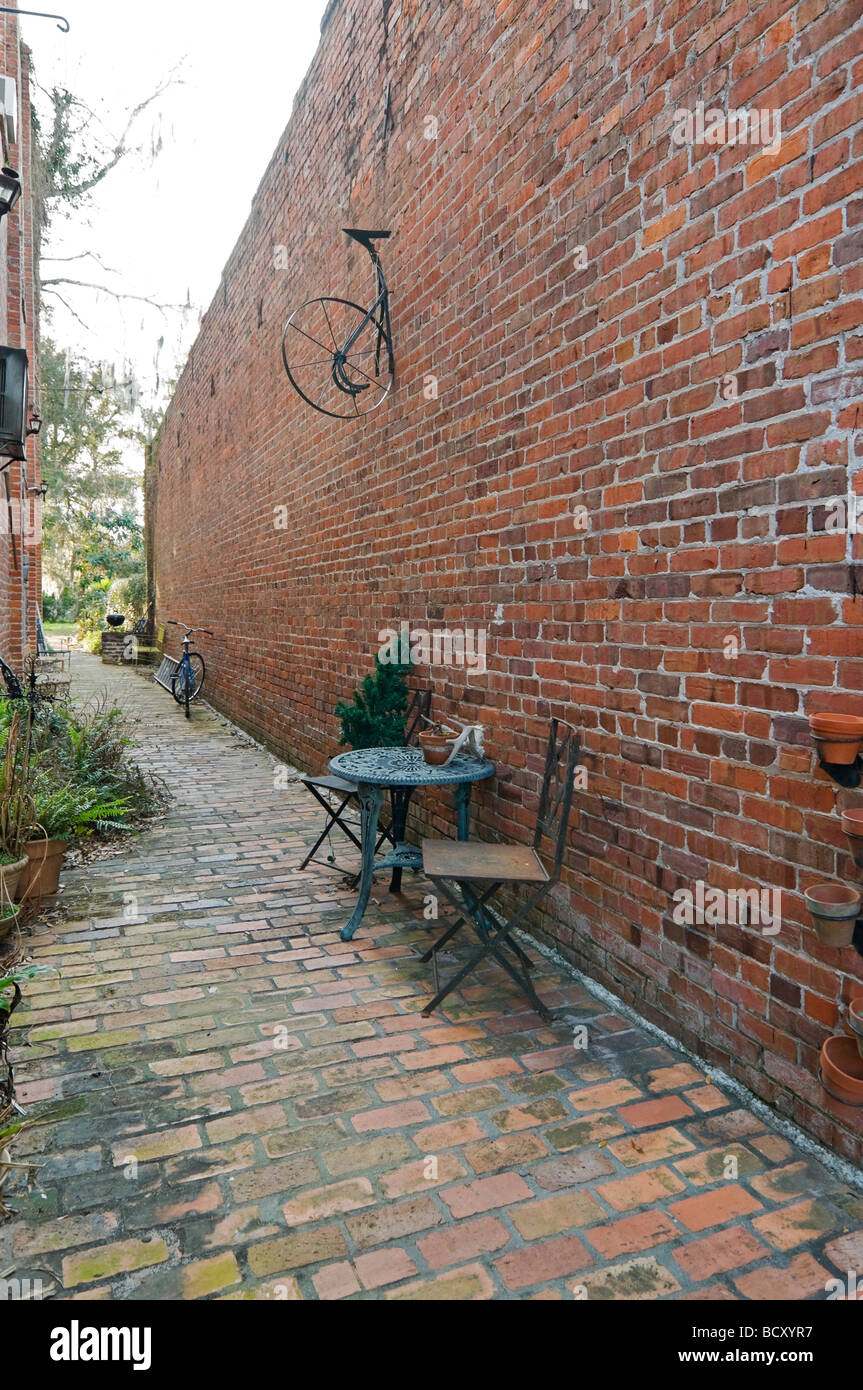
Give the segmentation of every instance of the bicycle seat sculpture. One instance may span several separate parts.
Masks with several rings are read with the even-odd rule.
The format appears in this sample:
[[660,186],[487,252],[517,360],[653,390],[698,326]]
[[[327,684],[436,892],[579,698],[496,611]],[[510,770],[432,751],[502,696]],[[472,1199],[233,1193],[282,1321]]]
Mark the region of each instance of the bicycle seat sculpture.
[[393,383],[395,366],[393,350],[388,289],[375,241],[390,237],[390,231],[343,230],[369,253],[375,274],[377,296],[368,310],[343,298],[325,297],[309,300],[291,315],[284,330],[282,346],[283,362],[290,382],[304,401],[321,413],[335,418],[357,418],[377,408],[389,393]]

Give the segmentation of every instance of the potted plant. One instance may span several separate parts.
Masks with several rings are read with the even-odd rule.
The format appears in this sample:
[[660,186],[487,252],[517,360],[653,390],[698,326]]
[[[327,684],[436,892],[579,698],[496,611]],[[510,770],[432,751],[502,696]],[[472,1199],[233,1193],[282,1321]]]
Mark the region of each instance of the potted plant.
[[32,827],[33,835],[23,846],[28,862],[19,881],[19,900],[51,896],[57,892],[64,857],[70,840],[76,836],[89,833],[94,829],[129,830],[121,818],[127,813],[130,805],[130,797],[115,797],[107,800],[98,788],[78,787],[71,783],[56,787],[43,769],[37,769],[34,779],[35,820]]
[[0,950],[2,950],[8,940],[18,926],[21,913],[21,907],[13,903],[4,901],[0,906]]
[[804,893],[806,906],[821,943],[829,947],[840,948],[852,945],[856,921],[861,911],[861,895],[857,890],[838,884],[821,883],[815,885]]
[[73,832],[73,824],[78,808],[78,799],[71,787],[53,788],[43,771],[34,780],[34,817],[30,827],[30,836],[23,846],[27,864],[19,880],[19,899],[39,899],[57,893],[63,859]]
[[22,854],[18,855],[16,851],[9,852],[0,850],[0,904],[14,902],[16,895],[21,874],[28,862],[27,857]]
[[454,741],[456,736],[441,723],[431,723],[429,728],[419,733],[418,741],[426,763],[432,766],[441,766],[446,764],[453,750]]
[[405,739],[405,720],[409,697],[406,676],[412,668],[404,665],[384,663],[376,655],[374,673],[365,677],[359,690],[355,690],[353,703],[339,702],[334,710],[341,723],[340,745],[360,749],[403,746]]
[[0,905],[14,901],[21,875],[28,863],[23,847],[34,814],[30,757],[30,728],[22,723],[20,712],[15,712],[7,729],[5,747],[0,765]]

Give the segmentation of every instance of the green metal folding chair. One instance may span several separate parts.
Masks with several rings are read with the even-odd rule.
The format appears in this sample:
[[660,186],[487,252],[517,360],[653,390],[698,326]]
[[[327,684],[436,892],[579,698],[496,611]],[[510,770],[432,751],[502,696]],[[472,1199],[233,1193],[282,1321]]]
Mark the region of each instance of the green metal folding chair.
[[[339,831],[361,851],[361,821],[358,815],[346,814],[357,801],[357,784],[333,775],[323,774],[319,776],[304,777],[299,779],[325,812],[325,821],[318,838],[299,867],[302,871],[312,862],[358,880],[359,872],[339,865],[334,852],[331,838],[333,831]],[[411,696],[405,718],[405,746],[414,745],[424,719],[430,717],[432,690],[416,690]],[[375,849],[376,854],[385,842],[395,845],[391,825],[382,827]],[[325,840],[328,844],[329,852],[325,858],[318,853]]]
[[[522,990],[540,1016],[547,1020],[551,1016],[536,994],[528,974],[533,962],[511,938],[512,933],[533,911],[560,878],[573,797],[574,777],[580,754],[580,736],[574,728],[560,720],[551,721],[542,788],[532,847],[520,845],[423,840],[423,870],[440,894],[454,907],[459,917],[421,958],[423,962],[433,961],[436,995],[422,1012],[425,1018],[487,958],[494,958]],[[479,948],[443,988],[438,978],[437,953],[467,924],[479,939]],[[513,915],[505,919],[491,905],[492,900],[505,886],[526,889],[526,896]],[[554,846],[551,858],[544,862],[539,852],[546,838]]]

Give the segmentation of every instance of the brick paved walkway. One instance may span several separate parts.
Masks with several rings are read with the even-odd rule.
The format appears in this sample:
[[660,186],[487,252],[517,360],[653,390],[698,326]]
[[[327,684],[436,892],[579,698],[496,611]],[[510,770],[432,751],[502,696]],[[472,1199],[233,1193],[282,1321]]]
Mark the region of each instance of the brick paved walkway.
[[[573,1298],[824,1298],[827,1279],[863,1268],[863,1197],[806,1157],[682,1058],[604,1007],[545,961],[537,972],[539,991],[562,1018],[550,1028],[528,1013],[493,967],[431,1022],[419,1017],[431,980],[416,956],[426,941],[421,878],[408,883],[405,899],[389,899],[382,882],[358,939],[345,946],[337,937],[353,897],[332,874],[292,870],[319,823],[311,801],[298,787],[275,790],[272,762],[201,707],[189,727],[166,694],[137,676],[79,655],[73,664],[80,691],[104,685],[139,713],[142,756],[167,779],[175,799],[167,819],[107,860],[66,875],[61,922],[37,928],[34,957],[61,967],[62,977],[31,985],[14,1048],[21,1096],[41,1124],[16,1145],[39,1165],[39,1184],[0,1233],[0,1262],[21,1277],[52,1277],[62,1298]],[[573,1049],[573,1026],[588,1026],[588,1051]]]

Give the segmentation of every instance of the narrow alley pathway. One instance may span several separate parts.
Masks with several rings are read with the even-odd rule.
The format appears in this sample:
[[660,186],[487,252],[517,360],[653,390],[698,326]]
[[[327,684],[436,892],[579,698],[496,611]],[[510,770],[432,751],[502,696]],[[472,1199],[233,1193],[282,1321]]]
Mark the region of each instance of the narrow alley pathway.
[[[383,882],[354,943],[338,940],[353,897],[333,873],[294,870],[320,824],[312,802],[300,786],[276,787],[272,760],[201,706],[188,725],[168,695],[139,676],[79,654],[72,663],[78,695],[105,689],[138,718],[139,757],[167,781],[172,799],[165,818],[111,856],[66,873],[57,912],[34,932],[32,955],[61,972],[28,985],[12,1047],[20,1097],[35,1125],[15,1146],[39,1167],[36,1187],[13,1198],[14,1218],[0,1229],[0,1261],[19,1276],[54,1280],[56,1299],[321,1298],[826,1298],[826,1281],[863,1268],[863,1193],[842,1183],[711,1082],[700,1069],[613,1013],[545,960],[537,967],[537,989],[561,1016],[550,1028],[528,1013],[493,967],[430,1021],[419,1014],[430,993],[430,970],[417,960],[427,936],[419,877],[391,900]],[[587,1050],[573,1048],[573,1027],[588,1029]]]

